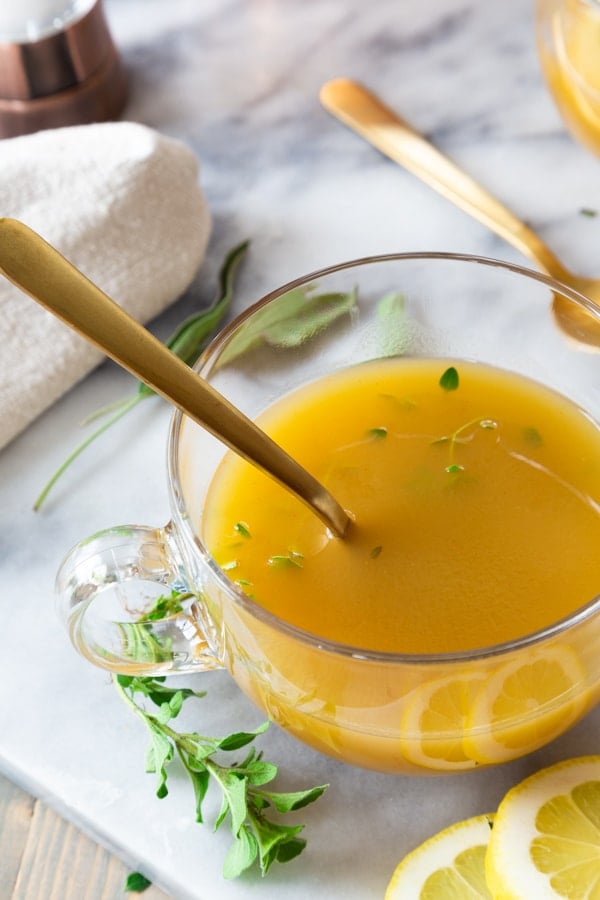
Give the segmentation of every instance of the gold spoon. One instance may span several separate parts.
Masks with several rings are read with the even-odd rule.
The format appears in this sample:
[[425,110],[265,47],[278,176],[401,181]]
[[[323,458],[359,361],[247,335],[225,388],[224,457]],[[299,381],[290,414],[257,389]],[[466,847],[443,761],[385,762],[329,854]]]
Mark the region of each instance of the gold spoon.
[[[491,195],[443,155],[421,135],[363,86],[348,79],[336,79],[325,84],[320,91],[321,102],[326,109],[386,155],[405,167],[458,206],[481,222],[535,262],[545,273],[582,294],[596,305],[600,304],[600,280],[580,277],[569,272],[537,235]],[[592,305],[589,315],[585,308],[560,295],[554,295],[553,312],[556,320],[565,333],[594,350],[600,350],[600,319]]]
[[0,270],[6,277],[133,374],[236,452],[274,478],[308,505],[338,537],[344,537],[349,523],[348,515],[330,493],[312,476],[250,420],[121,308],[35,232],[20,222],[9,218],[0,218]]

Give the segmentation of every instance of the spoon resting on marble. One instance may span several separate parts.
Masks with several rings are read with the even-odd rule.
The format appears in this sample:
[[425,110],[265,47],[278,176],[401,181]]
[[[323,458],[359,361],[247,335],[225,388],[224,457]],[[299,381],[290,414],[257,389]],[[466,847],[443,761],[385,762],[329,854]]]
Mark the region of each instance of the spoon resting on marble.
[[[600,280],[576,276],[565,268],[540,237],[469,176],[442,154],[409,124],[362,85],[349,79],[340,78],[327,83],[321,88],[320,99],[324,107],[337,118],[358,133],[388,157],[402,165],[459,207],[485,225],[535,262],[542,271],[588,298],[596,305],[600,304]],[[593,351],[600,351],[600,321],[597,316],[562,295],[554,294],[552,311],[557,323],[565,334]]]
[[315,478],[256,425],[79,271],[39,235],[21,222],[10,218],[0,218],[0,272],[35,300],[99,348],[116,362],[146,384],[237,453],[275,479],[299,498],[339,537],[345,537],[350,518],[339,503]]

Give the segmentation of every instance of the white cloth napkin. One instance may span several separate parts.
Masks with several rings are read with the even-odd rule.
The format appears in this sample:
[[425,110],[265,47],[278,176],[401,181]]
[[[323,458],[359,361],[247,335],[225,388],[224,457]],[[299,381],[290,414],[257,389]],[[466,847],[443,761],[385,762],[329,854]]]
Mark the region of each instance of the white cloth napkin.
[[[196,157],[188,147],[138,123],[119,122],[54,129],[0,142],[0,216],[20,219],[58,249],[88,277],[141,322],[152,318],[186,291],[204,256],[210,230],[210,213],[198,180],[199,168]],[[0,449],[103,359],[102,354],[0,275]]]

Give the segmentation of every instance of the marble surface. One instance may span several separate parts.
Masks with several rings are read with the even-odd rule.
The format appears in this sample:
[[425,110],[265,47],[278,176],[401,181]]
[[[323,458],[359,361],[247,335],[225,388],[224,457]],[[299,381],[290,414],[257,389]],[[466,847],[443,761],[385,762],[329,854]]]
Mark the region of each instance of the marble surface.
[[[566,263],[581,274],[600,275],[600,219],[581,215],[581,207],[600,209],[600,161],[575,144],[565,131],[542,80],[534,48],[532,0],[490,4],[466,0],[202,0],[106,0],[107,16],[131,76],[131,97],[126,116],[188,142],[202,163],[201,177],[215,220],[206,263],[194,288],[153,326],[164,337],[193,307],[212,299],[215,273],[225,250],[246,237],[252,241],[233,308],[235,313],[284,280],[320,266],[368,253],[433,249],[472,252],[524,262],[519,254],[334,121],[318,104],[319,85],[330,78],[347,75],[365,82],[539,231]],[[53,576],[64,553],[79,538],[122,521],[162,525],[168,518],[164,457],[169,411],[160,401],[149,401],[91,448],[64,478],[41,513],[32,513],[32,502],[47,477],[77,441],[83,414],[131,391],[131,378],[107,363],[65,397],[0,454],[2,652],[0,769],[81,825],[178,898],[303,898],[317,894],[347,900],[381,897],[398,858],[423,839],[454,820],[493,809],[508,786],[540,766],[570,755],[598,752],[599,710],[549,747],[524,760],[495,769],[441,779],[390,777],[341,765],[311,751],[273,727],[260,742],[267,757],[279,763],[282,788],[330,782],[323,800],[304,811],[308,848],[298,860],[272,871],[265,881],[252,874],[231,884],[220,877],[229,836],[194,823],[188,784],[175,772],[167,799],[155,799],[153,777],[144,773],[145,736],[141,725],[119,701],[107,675],[76,656],[53,612]],[[204,732],[219,734],[263,721],[224,672],[192,678],[195,687],[209,690],[194,710]]]

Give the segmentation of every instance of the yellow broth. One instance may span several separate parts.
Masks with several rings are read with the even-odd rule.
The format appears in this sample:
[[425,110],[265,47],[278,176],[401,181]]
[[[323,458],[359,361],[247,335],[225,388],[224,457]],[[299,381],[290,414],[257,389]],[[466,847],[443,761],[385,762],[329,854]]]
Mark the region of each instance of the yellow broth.
[[212,482],[205,509],[204,540],[217,561],[253,600],[285,621],[322,638],[371,650],[418,654],[468,650],[513,639],[549,625],[593,599],[600,589],[600,428],[567,399],[529,379],[478,363],[456,362],[458,387],[445,372],[453,363],[439,360],[387,359],[351,367],[303,387],[278,402],[260,417],[259,424],[319,479],[353,515],[354,523],[347,541],[332,537],[314,514],[273,481],[231,453],[225,457]]

